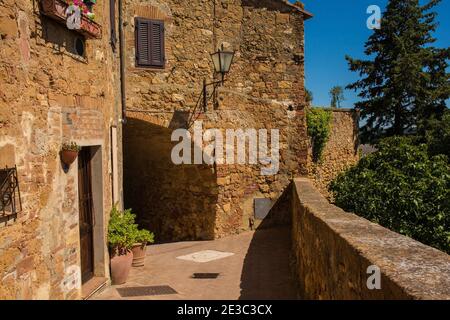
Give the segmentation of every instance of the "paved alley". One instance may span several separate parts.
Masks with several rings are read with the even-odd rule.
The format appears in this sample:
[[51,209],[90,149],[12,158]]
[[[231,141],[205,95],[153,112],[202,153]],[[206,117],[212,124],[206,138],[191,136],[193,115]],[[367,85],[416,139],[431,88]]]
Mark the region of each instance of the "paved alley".
[[[248,232],[214,241],[188,242],[183,242],[155,245],[148,247],[145,267],[133,268],[126,284],[119,286],[109,286],[91,299],[147,299],[158,300],[173,299],[204,300],[227,299],[296,299],[296,293],[289,266],[290,229],[283,227]],[[164,287],[163,292],[140,293],[134,292],[131,297],[124,294],[123,288]],[[189,259],[193,253],[194,257]]]

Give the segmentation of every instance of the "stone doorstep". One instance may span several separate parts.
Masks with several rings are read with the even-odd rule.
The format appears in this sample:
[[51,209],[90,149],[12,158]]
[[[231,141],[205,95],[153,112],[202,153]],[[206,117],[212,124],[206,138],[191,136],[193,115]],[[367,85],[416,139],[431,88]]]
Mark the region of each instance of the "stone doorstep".
[[106,286],[108,282],[108,279],[103,277],[94,277],[82,285],[82,298],[83,300],[87,300]]

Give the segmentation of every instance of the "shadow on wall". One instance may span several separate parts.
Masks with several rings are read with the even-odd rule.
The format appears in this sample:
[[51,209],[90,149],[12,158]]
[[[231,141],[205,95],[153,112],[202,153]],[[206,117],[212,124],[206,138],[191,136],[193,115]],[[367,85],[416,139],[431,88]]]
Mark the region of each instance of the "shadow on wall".
[[60,54],[66,54],[71,57],[77,59],[81,58],[85,59],[85,49],[84,38],[79,34],[73,31],[68,30],[65,26],[50,19],[42,16],[41,21],[41,26],[42,30],[40,31],[35,30],[35,33],[40,32],[42,37],[47,43],[51,43],[54,51]]
[[241,291],[240,300],[293,300],[298,298],[295,282],[291,268],[291,229],[290,225],[291,217],[291,205],[292,185],[290,184],[275,204],[269,214],[260,224],[255,232],[244,261],[241,279]]
[[123,145],[124,159],[124,199],[126,208],[132,208],[137,217],[139,225],[155,233],[157,242],[181,241],[190,240],[209,240],[214,239],[218,190],[216,172],[212,166],[204,165],[176,165],[172,162],[171,155],[172,149],[179,142],[171,142],[171,136],[174,129],[183,127],[183,115],[176,113],[168,128],[140,119],[130,117],[124,129]]

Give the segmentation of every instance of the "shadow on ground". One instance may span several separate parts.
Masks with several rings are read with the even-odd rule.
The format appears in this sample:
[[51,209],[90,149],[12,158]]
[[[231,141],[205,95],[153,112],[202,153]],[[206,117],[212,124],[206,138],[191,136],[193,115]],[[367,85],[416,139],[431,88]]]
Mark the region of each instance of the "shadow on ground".
[[[171,140],[173,130],[184,127],[183,118],[187,118],[188,114],[175,114],[168,127],[155,124],[156,120],[142,115],[143,119],[130,117],[123,133],[124,175],[124,200],[126,208],[132,208],[137,215],[137,221],[140,226],[154,232],[157,243],[192,240],[210,240],[214,238],[214,233],[216,216],[215,211],[218,194],[217,177],[216,173],[210,166],[203,164],[174,164],[172,160],[173,147],[179,143]],[[191,145],[191,158],[197,147],[188,139],[186,144]]]
[[289,186],[274,206],[270,213],[261,223],[255,232],[244,260],[241,278],[241,291],[240,300],[275,300],[282,299],[293,300],[298,298],[294,278],[291,271],[290,262],[291,242],[290,211],[290,203],[291,189]]

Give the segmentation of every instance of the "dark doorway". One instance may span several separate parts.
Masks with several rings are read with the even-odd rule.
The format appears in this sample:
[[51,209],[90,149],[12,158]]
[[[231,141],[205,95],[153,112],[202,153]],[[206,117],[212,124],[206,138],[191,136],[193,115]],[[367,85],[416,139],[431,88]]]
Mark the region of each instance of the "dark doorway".
[[94,229],[93,212],[92,180],[91,171],[91,158],[92,160],[91,148],[87,147],[83,147],[79,153],[78,160],[78,182],[79,204],[79,216],[80,238],[81,269],[82,283],[84,283],[91,279],[94,275],[94,257],[93,234]]

